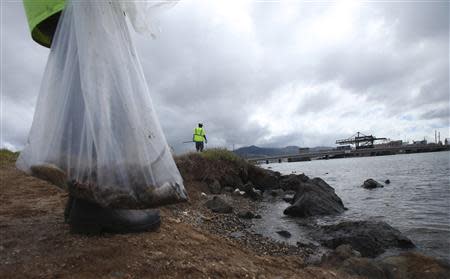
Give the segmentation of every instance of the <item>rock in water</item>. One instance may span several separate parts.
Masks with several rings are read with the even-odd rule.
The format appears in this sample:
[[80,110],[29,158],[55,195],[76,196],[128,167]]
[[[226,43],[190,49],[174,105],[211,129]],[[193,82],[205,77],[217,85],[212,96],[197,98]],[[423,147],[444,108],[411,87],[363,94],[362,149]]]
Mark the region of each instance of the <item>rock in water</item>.
[[281,236],[285,238],[289,238],[291,237],[291,233],[285,230],[281,230],[276,232]]
[[385,183],[386,184],[390,184],[390,180],[389,179],[385,180],[384,184]]
[[285,194],[282,199],[286,202],[288,203],[292,203],[294,199],[295,194]]
[[386,248],[411,248],[415,247],[412,241],[405,236],[401,234],[401,232],[384,222],[366,221],[350,221],[348,222],[344,222],[334,225],[326,226],[322,227],[322,233],[318,233],[320,242],[325,246],[333,249],[344,244],[349,244],[354,249],[361,253],[362,256],[367,257],[375,257],[383,253]]
[[342,200],[336,195],[334,189],[321,179],[318,177],[298,185],[297,191],[293,199],[293,204],[284,210],[284,214],[297,217],[306,217],[320,215],[326,215],[342,213],[346,209],[343,204]]
[[212,197],[214,198],[210,200],[205,203],[205,206],[214,212],[219,213],[231,213],[233,209],[230,205],[220,198],[218,197]]
[[221,186],[219,182],[220,181],[214,180],[213,182],[208,185],[208,188],[211,194],[220,194],[221,190]]
[[365,188],[366,189],[383,188],[384,186],[380,183],[376,181],[373,179],[370,178],[366,180],[361,187]]
[[304,183],[308,182],[310,180],[309,177],[303,174],[298,175],[292,174],[290,175],[281,176],[280,181],[279,183],[281,188],[286,191],[290,190],[297,191],[300,186]]

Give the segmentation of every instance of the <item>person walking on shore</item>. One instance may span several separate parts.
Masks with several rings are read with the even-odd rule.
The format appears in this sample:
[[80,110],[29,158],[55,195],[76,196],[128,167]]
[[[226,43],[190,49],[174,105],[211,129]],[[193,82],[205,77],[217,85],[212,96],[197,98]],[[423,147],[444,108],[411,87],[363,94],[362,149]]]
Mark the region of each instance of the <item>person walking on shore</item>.
[[207,143],[207,139],[206,136],[205,131],[203,128],[203,124],[199,122],[198,127],[194,128],[193,141],[195,143],[196,151],[198,152],[202,152],[204,148],[204,143],[208,144]]

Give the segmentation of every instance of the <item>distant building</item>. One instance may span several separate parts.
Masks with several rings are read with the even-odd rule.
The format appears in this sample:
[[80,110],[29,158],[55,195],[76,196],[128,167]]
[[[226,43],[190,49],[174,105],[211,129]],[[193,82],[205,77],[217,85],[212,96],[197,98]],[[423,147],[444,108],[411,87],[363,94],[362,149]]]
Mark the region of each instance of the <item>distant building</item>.
[[395,140],[397,141],[392,141],[388,142],[388,145],[391,146],[401,146],[403,145],[403,141],[401,140]]
[[426,145],[427,144],[427,140],[425,139],[423,140],[417,141],[413,141],[413,144],[417,145],[415,144],[422,145]]
[[397,140],[393,141],[388,141],[390,142],[374,145],[376,146],[374,147],[381,148],[398,147],[403,145],[403,141],[401,140]]
[[351,148],[352,150],[351,145],[343,145],[345,146],[340,146],[336,147],[336,150],[351,150]]

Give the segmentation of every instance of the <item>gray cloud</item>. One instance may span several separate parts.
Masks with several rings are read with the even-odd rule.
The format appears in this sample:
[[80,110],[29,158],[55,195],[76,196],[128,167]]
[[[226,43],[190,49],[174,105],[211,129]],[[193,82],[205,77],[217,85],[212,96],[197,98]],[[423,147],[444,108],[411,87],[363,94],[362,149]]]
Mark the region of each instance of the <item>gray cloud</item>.
[[[437,127],[448,133],[449,81],[449,10],[447,2],[419,3],[404,2],[388,3],[362,3],[354,8],[340,3],[317,4],[293,1],[270,3],[240,1],[236,3],[186,0],[165,13],[160,20],[162,31],[155,40],[135,35],[136,46],[152,93],[154,105],[169,143],[180,153],[193,148],[181,142],[191,140],[193,127],[199,122],[204,122],[211,146],[239,146],[257,144],[269,146],[302,145],[332,145],[337,138],[349,136],[360,129],[381,136],[407,138],[422,137]],[[2,49],[2,144],[21,148],[26,141],[48,52],[30,40],[21,3],[6,2],[4,6]]]
[[450,112],[449,107],[443,107],[445,108],[434,109],[426,112],[421,115],[421,118],[426,119],[440,119],[448,121],[450,117]]
[[311,95],[306,92],[305,97],[302,98],[300,103],[298,107],[298,114],[311,113],[318,113],[322,112],[336,103],[338,97],[329,93],[331,92],[324,91],[320,91],[318,92],[313,92]]

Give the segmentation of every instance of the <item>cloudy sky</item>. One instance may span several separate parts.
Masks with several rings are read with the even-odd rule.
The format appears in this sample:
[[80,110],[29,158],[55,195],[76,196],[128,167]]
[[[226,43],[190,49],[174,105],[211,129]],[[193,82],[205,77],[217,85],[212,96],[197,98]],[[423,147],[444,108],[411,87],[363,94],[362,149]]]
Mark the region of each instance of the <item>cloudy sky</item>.
[[[358,131],[378,136],[404,140],[423,139],[434,140],[434,130],[439,129],[442,137],[450,137],[449,110],[449,1],[279,1],[181,0],[176,6],[165,12],[159,21],[161,32],[156,39],[136,34],[135,41],[152,95],[153,102],[169,143],[180,154],[193,146],[181,143],[191,139],[193,129],[198,122],[204,122],[210,146],[235,147],[254,145],[282,147],[288,145],[311,146],[325,145],[333,146],[336,139],[348,137]],[[2,59],[1,64],[1,146],[20,150],[24,146],[32,121],[40,84],[49,51],[33,42],[30,38],[21,1],[2,1],[1,34]]]

